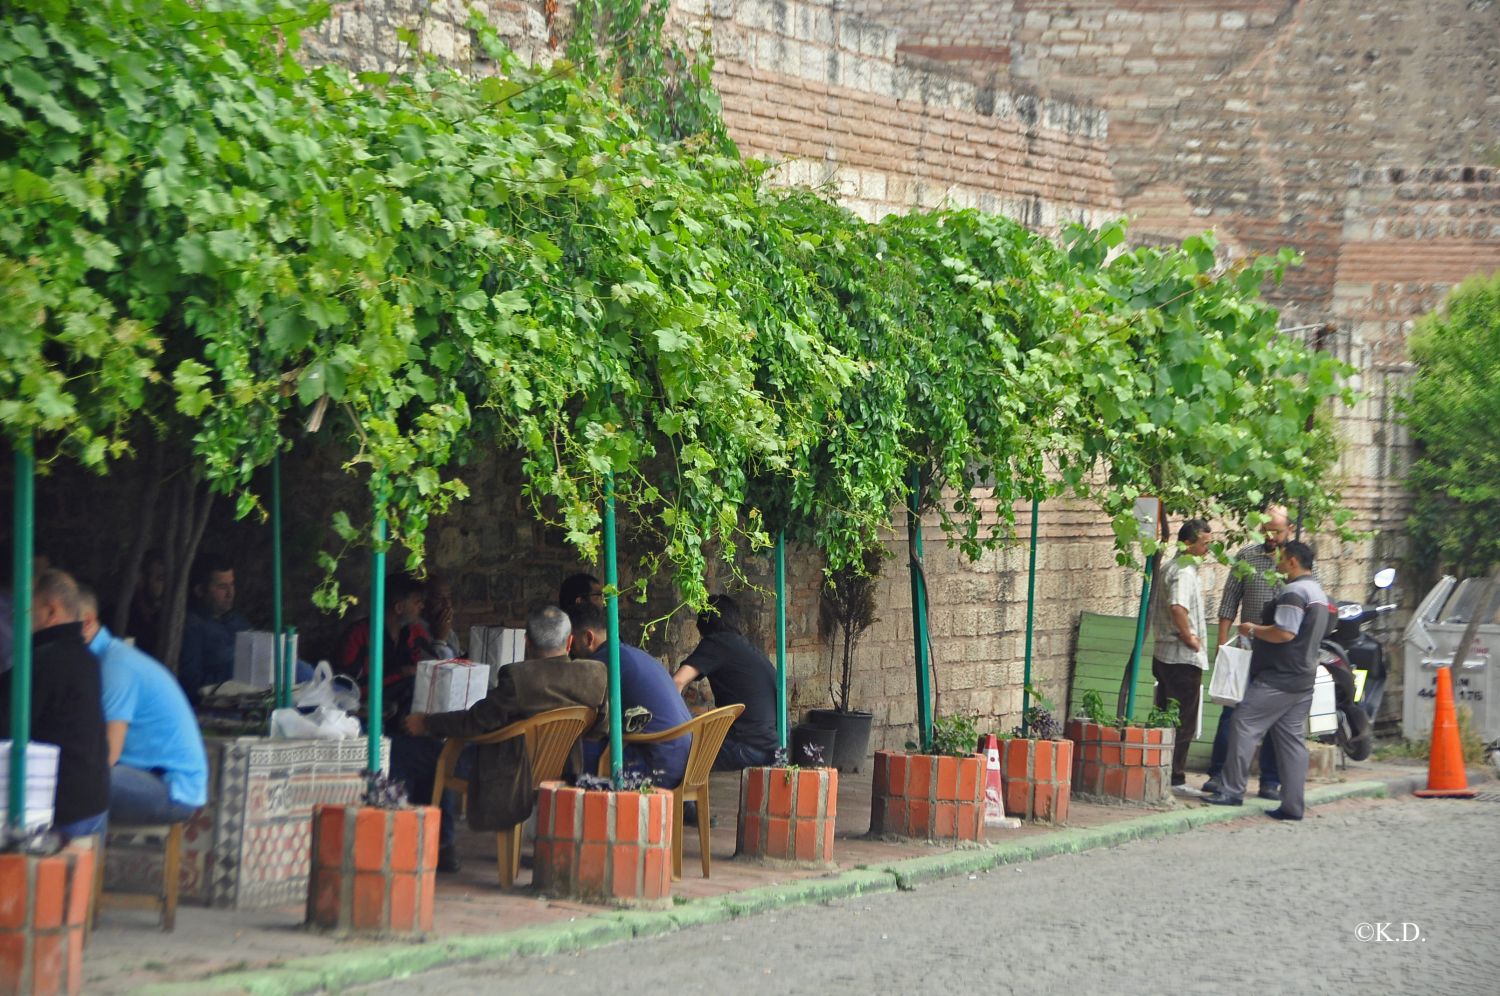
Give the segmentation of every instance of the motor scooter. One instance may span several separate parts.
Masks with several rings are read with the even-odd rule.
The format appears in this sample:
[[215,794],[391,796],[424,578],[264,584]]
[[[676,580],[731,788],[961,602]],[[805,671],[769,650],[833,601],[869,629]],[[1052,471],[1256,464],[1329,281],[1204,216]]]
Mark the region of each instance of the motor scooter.
[[[1397,608],[1396,604],[1372,604],[1341,600],[1337,605],[1331,631],[1320,643],[1319,662],[1333,679],[1338,720],[1332,739],[1351,760],[1360,761],[1367,759],[1373,749],[1373,720],[1382,698],[1388,670],[1383,646],[1362,631],[1365,624]],[[1374,583],[1377,592],[1391,587],[1396,577],[1394,569],[1385,568],[1375,574]]]

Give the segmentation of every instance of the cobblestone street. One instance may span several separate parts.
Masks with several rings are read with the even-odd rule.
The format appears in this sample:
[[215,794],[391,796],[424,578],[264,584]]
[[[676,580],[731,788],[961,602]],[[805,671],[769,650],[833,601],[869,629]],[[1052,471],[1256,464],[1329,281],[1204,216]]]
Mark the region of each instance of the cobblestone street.
[[670,991],[828,993],[883,992],[1090,992],[1493,993],[1500,974],[1500,869],[1493,852],[1500,801],[1349,801],[1314,809],[1303,824],[1281,824],[1256,816],[1167,838],[1013,866],[920,889],[755,917],[577,955],[455,967],[364,991],[407,993],[416,981],[426,995],[536,991],[563,983],[564,991],[657,994]]

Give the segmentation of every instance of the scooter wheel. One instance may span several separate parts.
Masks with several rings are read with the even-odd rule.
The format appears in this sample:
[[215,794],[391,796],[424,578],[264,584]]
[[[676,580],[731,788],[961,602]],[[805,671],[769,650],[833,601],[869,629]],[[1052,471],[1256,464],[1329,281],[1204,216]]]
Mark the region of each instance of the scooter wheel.
[[1373,751],[1373,723],[1364,711],[1357,707],[1340,710],[1339,731],[1339,740],[1341,749],[1351,760],[1360,761],[1368,759]]

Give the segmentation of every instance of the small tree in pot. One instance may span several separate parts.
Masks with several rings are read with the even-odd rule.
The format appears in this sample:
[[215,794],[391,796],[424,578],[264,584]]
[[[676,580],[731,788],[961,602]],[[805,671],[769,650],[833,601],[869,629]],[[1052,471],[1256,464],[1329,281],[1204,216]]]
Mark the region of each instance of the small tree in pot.
[[838,730],[830,760],[833,766],[844,772],[859,771],[863,765],[869,742],[872,717],[870,713],[850,709],[850,702],[854,661],[860,637],[878,620],[876,594],[884,554],[880,548],[872,547],[863,554],[860,563],[828,572],[820,595],[820,633],[830,640],[829,693],[834,708],[810,710],[807,718],[810,725]]

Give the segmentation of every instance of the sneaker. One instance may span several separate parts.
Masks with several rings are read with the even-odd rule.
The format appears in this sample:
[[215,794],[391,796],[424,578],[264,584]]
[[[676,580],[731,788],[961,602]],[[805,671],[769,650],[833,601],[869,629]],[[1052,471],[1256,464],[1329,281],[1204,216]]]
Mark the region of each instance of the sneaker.
[[1198,789],[1185,784],[1178,784],[1171,786],[1171,790],[1174,795],[1190,798],[1199,798],[1203,797],[1205,793]]
[[1270,785],[1262,784],[1259,789],[1258,794],[1259,798],[1268,800],[1279,801],[1281,797],[1281,793],[1279,785]]
[[1221,791],[1221,786],[1218,780],[1213,777],[1209,777],[1199,789],[1205,794],[1215,794]]
[[1220,792],[1203,795],[1202,802],[1210,805],[1227,806],[1233,806],[1237,807],[1243,805],[1243,799],[1226,795]]
[[1277,820],[1286,821],[1299,821],[1304,818],[1300,816],[1293,816],[1288,814],[1279,807],[1266,812],[1267,816]]

